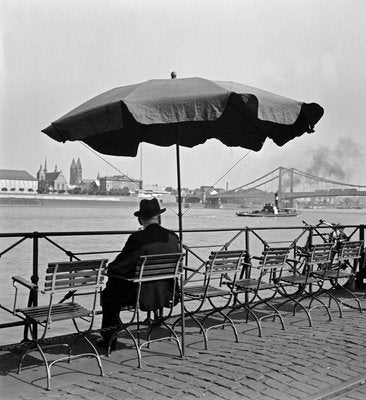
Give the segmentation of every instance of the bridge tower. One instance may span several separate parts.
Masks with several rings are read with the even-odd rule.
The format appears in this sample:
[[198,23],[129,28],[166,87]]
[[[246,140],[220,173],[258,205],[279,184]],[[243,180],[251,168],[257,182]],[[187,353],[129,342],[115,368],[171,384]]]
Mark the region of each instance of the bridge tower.
[[[292,193],[294,188],[294,168],[290,168],[290,169],[282,167],[278,167],[279,173],[279,178],[278,195],[279,205],[282,206],[281,201],[282,194],[285,193],[287,187],[289,188],[289,192]],[[293,200],[291,199],[286,205],[289,207],[293,207]],[[288,184],[285,179],[287,175],[288,179]]]

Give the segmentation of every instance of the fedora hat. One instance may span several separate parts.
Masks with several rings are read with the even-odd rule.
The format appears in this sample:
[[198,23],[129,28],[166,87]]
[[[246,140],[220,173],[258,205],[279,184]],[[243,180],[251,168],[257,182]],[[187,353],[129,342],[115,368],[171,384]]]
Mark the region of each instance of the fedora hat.
[[140,209],[133,214],[137,217],[146,217],[146,218],[155,216],[160,214],[166,211],[166,208],[160,208],[160,204],[156,198],[154,198],[150,200],[146,199],[142,199],[140,202]]

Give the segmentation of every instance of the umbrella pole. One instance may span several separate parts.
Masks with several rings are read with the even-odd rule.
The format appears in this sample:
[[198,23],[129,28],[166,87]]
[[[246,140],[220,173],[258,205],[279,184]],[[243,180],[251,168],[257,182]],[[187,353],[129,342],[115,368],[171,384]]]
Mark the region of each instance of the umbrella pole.
[[[178,211],[179,233],[179,246],[181,253],[183,248],[183,242],[182,219],[182,207],[181,188],[180,165],[180,163],[179,138],[176,144],[177,175],[177,179],[178,201]],[[185,354],[185,322],[184,299],[184,280],[183,271],[182,269],[181,278],[181,283],[180,281],[181,289],[181,315],[182,319],[181,323],[182,323],[181,327],[182,341],[182,351],[183,357]]]
[[177,181],[178,201],[178,213],[179,233],[180,247],[180,251],[182,251],[183,236],[182,227],[182,208],[181,187],[180,166],[180,156],[179,143],[177,143],[176,146],[176,150],[177,170]]

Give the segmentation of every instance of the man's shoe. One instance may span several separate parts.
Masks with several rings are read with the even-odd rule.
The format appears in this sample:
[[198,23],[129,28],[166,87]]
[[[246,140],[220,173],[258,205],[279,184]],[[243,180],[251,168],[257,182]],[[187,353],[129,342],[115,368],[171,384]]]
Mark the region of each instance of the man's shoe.
[[[108,342],[106,341],[102,338],[98,338],[96,341],[96,345],[107,350],[108,346]],[[117,339],[114,339],[111,344],[111,350],[115,350],[117,342]]]

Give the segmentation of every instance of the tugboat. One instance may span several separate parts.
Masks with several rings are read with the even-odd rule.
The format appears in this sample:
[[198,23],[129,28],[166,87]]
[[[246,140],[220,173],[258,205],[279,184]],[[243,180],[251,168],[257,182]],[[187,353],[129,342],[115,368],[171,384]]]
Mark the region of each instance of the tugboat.
[[263,210],[255,210],[250,212],[240,211],[237,212],[236,215],[242,217],[291,217],[300,215],[300,211],[293,208],[285,208],[279,209],[278,204],[278,195],[276,192],[275,197],[275,204],[270,203],[266,203],[262,209]]

